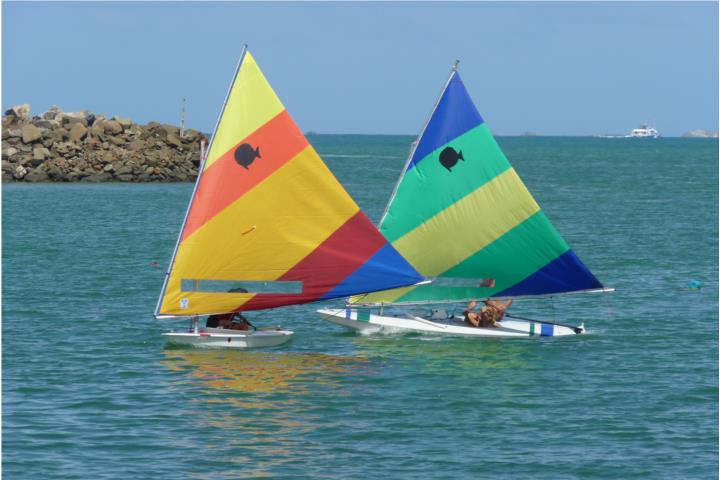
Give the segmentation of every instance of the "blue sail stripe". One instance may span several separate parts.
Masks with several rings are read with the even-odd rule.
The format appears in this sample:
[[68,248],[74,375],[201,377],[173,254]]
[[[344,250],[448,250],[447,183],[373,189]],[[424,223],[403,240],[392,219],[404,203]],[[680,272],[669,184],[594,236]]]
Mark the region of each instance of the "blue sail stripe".
[[538,295],[604,288],[603,286],[589,270],[579,259],[572,250],[569,250],[524,280],[507,289],[492,295],[498,297],[528,295]]
[[391,244],[387,244],[377,252],[359,268],[323,296],[320,300],[325,300],[353,295],[360,291],[368,292],[395,288],[422,281],[423,279],[407,261],[397,251]]
[[471,99],[458,73],[455,72],[443,94],[427,126],[407,168],[408,171],[435,150],[484,122]]

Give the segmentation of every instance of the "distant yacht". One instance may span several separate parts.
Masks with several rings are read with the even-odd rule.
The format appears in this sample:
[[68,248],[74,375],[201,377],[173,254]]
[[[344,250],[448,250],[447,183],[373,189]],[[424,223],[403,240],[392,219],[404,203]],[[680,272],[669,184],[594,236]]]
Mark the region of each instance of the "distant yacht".
[[657,130],[643,123],[639,128],[636,128],[631,131],[629,135],[626,135],[626,138],[657,138],[660,136]]

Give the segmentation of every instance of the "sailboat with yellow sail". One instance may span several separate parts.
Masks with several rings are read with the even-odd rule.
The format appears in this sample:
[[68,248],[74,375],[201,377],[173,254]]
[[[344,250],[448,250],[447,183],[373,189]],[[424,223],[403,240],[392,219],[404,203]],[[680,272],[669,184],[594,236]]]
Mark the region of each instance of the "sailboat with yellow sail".
[[416,284],[424,279],[378,231],[331,173],[290,116],[266,79],[255,60],[245,46],[216,125],[208,151],[203,161],[162,288],[155,312],[155,318],[190,318],[190,327],[185,331],[164,333],[167,342],[194,346],[246,348],[281,345],[292,337],[293,332],[279,328],[242,331],[222,328],[203,328],[199,326],[199,316],[267,309],[343,297]]
[[413,146],[378,228],[398,251],[422,274],[433,281],[429,284],[417,285],[357,296],[350,299],[345,309],[326,309],[318,311],[324,319],[356,330],[369,331],[385,328],[422,332],[485,337],[520,337],[574,335],[585,331],[583,325],[569,325],[507,316],[497,327],[477,328],[469,325],[463,318],[448,317],[443,309],[436,309],[428,317],[405,313],[388,314],[389,307],[456,303],[461,304],[478,299],[557,295],[571,293],[608,291],[579,259],[548,219],[506,158],[471,99],[459,75],[456,62],[426,124]]

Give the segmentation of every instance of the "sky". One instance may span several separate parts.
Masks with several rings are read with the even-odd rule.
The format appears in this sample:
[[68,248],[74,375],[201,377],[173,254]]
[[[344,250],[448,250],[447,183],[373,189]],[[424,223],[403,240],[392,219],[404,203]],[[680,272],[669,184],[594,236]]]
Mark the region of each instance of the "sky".
[[460,60],[459,72],[476,106],[494,133],[513,136],[530,130],[543,135],[583,135],[625,133],[647,121],[666,136],[676,136],[693,129],[718,130],[718,2],[429,2],[207,3],[185,2],[2,2],[2,108],[29,102],[32,114],[39,114],[56,104],[66,111],[88,110],[144,123],[155,121],[179,125],[183,97],[186,101],[186,127],[212,132],[243,45],[247,45],[281,100],[302,130],[322,133],[417,134],[423,126],[456,58]]

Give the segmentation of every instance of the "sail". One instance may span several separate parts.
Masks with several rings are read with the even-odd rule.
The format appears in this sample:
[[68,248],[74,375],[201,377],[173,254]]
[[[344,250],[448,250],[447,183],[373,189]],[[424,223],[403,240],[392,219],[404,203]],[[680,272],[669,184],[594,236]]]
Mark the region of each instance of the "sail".
[[398,251],[425,277],[434,278],[433,283],[365,295],[351,299],[351,303],[426,303],[459,301],[496,296],[540,295],[603,288],[601,284],[577,257],[550,222],[504,155],[472,101],[454,67],[451,75],[424,130],[415,145],[380,224],[380,230]]
[[157,307],[155,316],[185,316],[262,309],[328,299],[413,284],[423,279],[381,235],[328,169],[287,112],[250,53],[246,51],[239,65],[196,185]]

